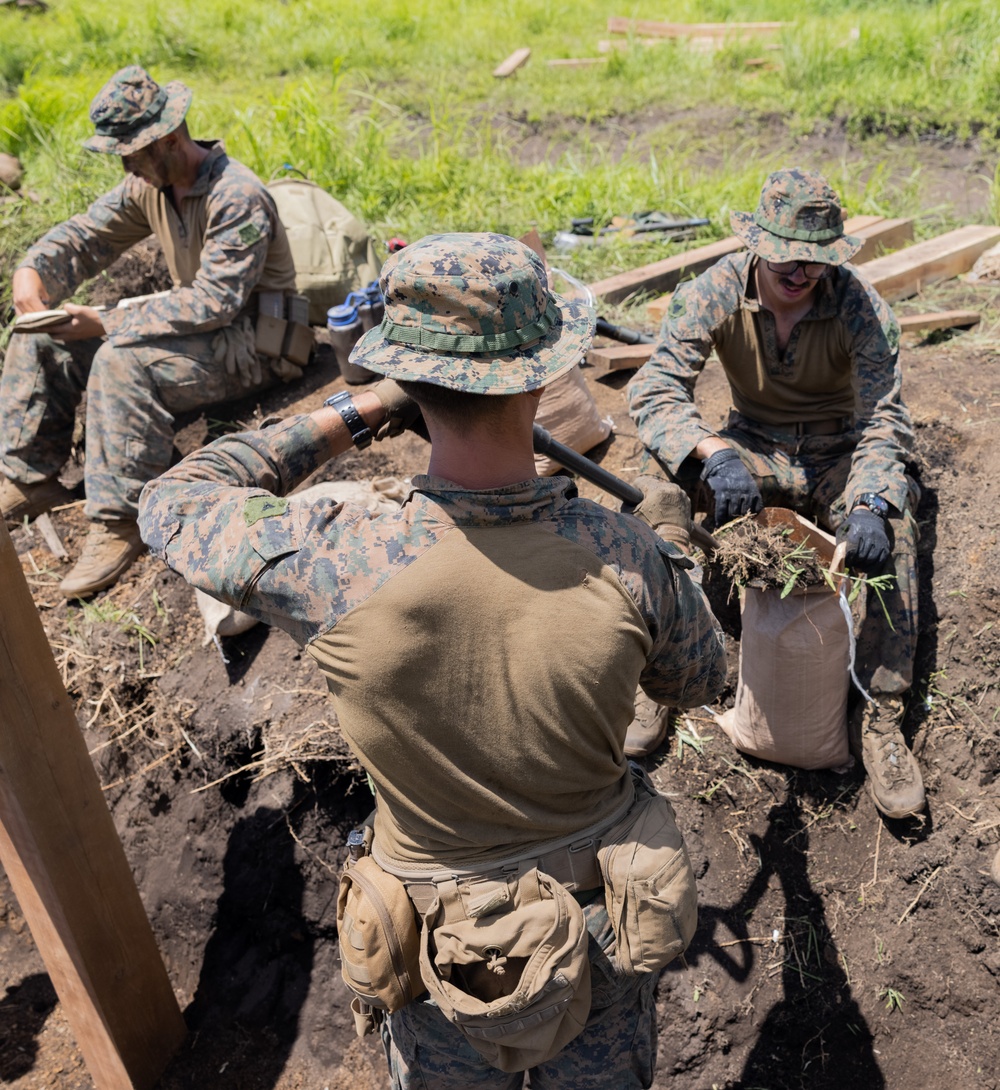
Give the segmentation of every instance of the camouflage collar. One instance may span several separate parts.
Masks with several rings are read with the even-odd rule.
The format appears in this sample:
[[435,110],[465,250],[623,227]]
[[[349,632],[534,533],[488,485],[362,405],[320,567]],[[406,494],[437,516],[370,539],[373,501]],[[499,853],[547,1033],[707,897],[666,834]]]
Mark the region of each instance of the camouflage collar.
[[447,520],[458,526],[482,527],[534,521],[551,515],[553,506],[563,500],[574,499],[578,493],[575,484],[565,477],[532,478],[526,481],[499,488],[483,490],[472,490],[443,478],[430,475],[418,475],[413,478],[412,487],[404,502],[440,507]]
[[194,184],[187,195],[191,197],[201,196],[208,192],[210,183],[215,172],[215,168],[220,159],[225,157],[225,147],[223,141],[205,141],[199,140],[194,142],[200,146],[208,149],[208,154],[200,165],[198,175]]

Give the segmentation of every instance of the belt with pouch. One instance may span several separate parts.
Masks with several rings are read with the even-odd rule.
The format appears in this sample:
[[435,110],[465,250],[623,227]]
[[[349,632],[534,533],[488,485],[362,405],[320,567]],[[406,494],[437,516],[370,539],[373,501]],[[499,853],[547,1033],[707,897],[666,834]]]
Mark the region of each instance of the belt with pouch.
[[372,844],[371,854],[382,869],[402,880],[418,913],[425,914],[437,896],[436,883],[448,880],[477,882],[498,880],[509,874],[515,874],[525,862],[532,861],[537,869],[553,878],[573,894],[600,888],[604,883],[597,856],[604,835],[626,815],[635,803],[635,797],[629,797],[613,814],[596,825],[556,842],[540,846],[526,853],[481,864],[470,868],[440,866],[416,867],[389,860],[380,852],[377,840]]

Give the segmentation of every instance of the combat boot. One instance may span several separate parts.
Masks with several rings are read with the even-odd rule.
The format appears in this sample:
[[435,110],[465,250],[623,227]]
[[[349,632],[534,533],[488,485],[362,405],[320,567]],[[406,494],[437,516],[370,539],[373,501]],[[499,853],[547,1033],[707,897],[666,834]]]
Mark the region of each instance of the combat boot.
[[625,756],[633,759],[646,757],[657,749],[665,741],[674,712],[672,708],[657,703],[639,690],[636,695],[634,719],[628,728],[624,745]]
[[73,501],[73,494],[54,476],[40,482],[28,484],[18,482],[0,475],[0,511],[9,525],[19,524],[24,518],[33,519],[59,505]]
[[870,793],[877,808],[888,817],[897,819],[916,815],[925,808],[925,796],[921,773],[917,761],[906,745],[899,726],[903,713],[902,699],[882,697],[858,707],[852,722],[851,748],[864,764]]
[[80,557],[74,567],[60,584],[60,591],[67,598],[86,597],[115,583],[145,549],[136,522],[130,518],[107,522],[92,522]]

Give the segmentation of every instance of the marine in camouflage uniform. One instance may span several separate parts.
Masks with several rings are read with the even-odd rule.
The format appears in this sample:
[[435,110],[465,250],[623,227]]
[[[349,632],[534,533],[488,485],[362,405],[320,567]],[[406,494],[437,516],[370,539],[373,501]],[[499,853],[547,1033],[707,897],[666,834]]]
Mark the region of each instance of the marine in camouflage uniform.
[[[375,847],[386,868],[484,867],[500,857],[536,858],[536,849],[594,826],[631,803],[633,787],[622,746],[637,682],[658,701],[692,707],[712,698],[725,680],[723,637],[681,553],[633,515],[614,513],[579,497],[568,478],[535,478],[530,428],[541,389],[577,363],[593,336],[592,310],[549,293],[542,264],[530,249],[508,237],[487,234],[431,236],[391,257],[382,272],[386,319],[359,342],[351,359],[401,382],[422,405],[432,440],[430,465],[397,513],[374,515],[349,504],[299,502],[289,493],[329,458],[369,440],[399,408],[394,381],[330,400],[324,408],[261,430],[219,439],[146,485],[140,503],[141,533],[153,552],[197,587],[292,634],[325,674],[342,731],[376,787]],[[532,1087],[649,1087],[655,1049],[654,974],[630,976],[618,970],[601,886],[574,890],[588,922],[593,999],[588,1026],[562,1053],[531,1070]],[[516,1087],[524,1077],[492,1068],[426,995],[388,1017],[382,1031],[395,1087]],[[684,497],[677,486],[654,481],[654,492]],[[688,514],[676,526],[682,541]]]
[[[819,175],[795,169],[776,172],[767,179],[756,214],[734,213],[731,224],[748,251],[727,257],[674,293],[655,353],[628,386],[629,408],[651,459],[664,475],[680,483],[717,524],[765,505],[790,506],[848,541],[847,565],[870,574],[892,574],[893,588],[884,594],[885,611],[874,600],[865,612],[858,643],[858,675],[873,702],[861,704],[852,724],[853,744],[866,766],[874,802],[888,815],[899,818],[920,812],[925,802],[920,772],[899,731],[903,695],[911,686],[917,629],[916,526],[912,511],[920,491],[905,470],[913,448],[912,422],[902,399],[898,325],[888,305],[848,261],[862,242],[844,235],[839,199]],[[724,428],[716,433],[704,422],[694,403],[695,382],[714,349],[729,380],[734,407]]]
[[93,524],[80,561],[61,585],[66,596],[87,595],[116,580],[142,549],[135,523],[138,497],[144,483],[165,469],[172,459],[174,414],[222,401],[271,384],[271,371],[262,372],[253,344],[254,291],[294,291],[294,269],[288,242],[273,201],[263,184],[244,166],[228,158],[221,144],[192,141],[184,123],[192,92],[178,81],[160,88],[143,69],[135,66],[119,71],[95,98],[90,111],[97,132],[85,145],[88,149],[121,156],[127,175],[120,185],[94,202],[87,211],[54,228],[30,248],[14,275],[15,303],[24,314],[70,297],[83,281],[101,272],[131,245],[153,233],[161,242],[174,287],[168,294],[108,313],[71,306],[72,320],[52,334],[28,334],[12,337],[0,382],[0,508],[11,521],[32,517],[68,497],[57,476],[71,450],[75,410],[87,390],[85,485],[87,516]]

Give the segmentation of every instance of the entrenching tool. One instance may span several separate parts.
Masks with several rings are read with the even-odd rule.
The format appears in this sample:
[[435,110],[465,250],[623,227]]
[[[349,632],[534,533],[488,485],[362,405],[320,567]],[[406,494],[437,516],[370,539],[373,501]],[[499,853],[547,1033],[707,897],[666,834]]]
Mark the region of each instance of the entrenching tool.
[[596,333],[627,345],[650,344],[656,343],[656,338],[633,329],[615,325],[598,316],[596,323]]
[[[539,424],[533,424],[533,448],[536,453],[547,455],[567,469],[633,507],[641,503],[643,496],[641,490],[612,473],[585,456],[554,439],[550,433]],[[697,523],[691,526],[691,540],[708,554],[718,546],[715,538]]]

